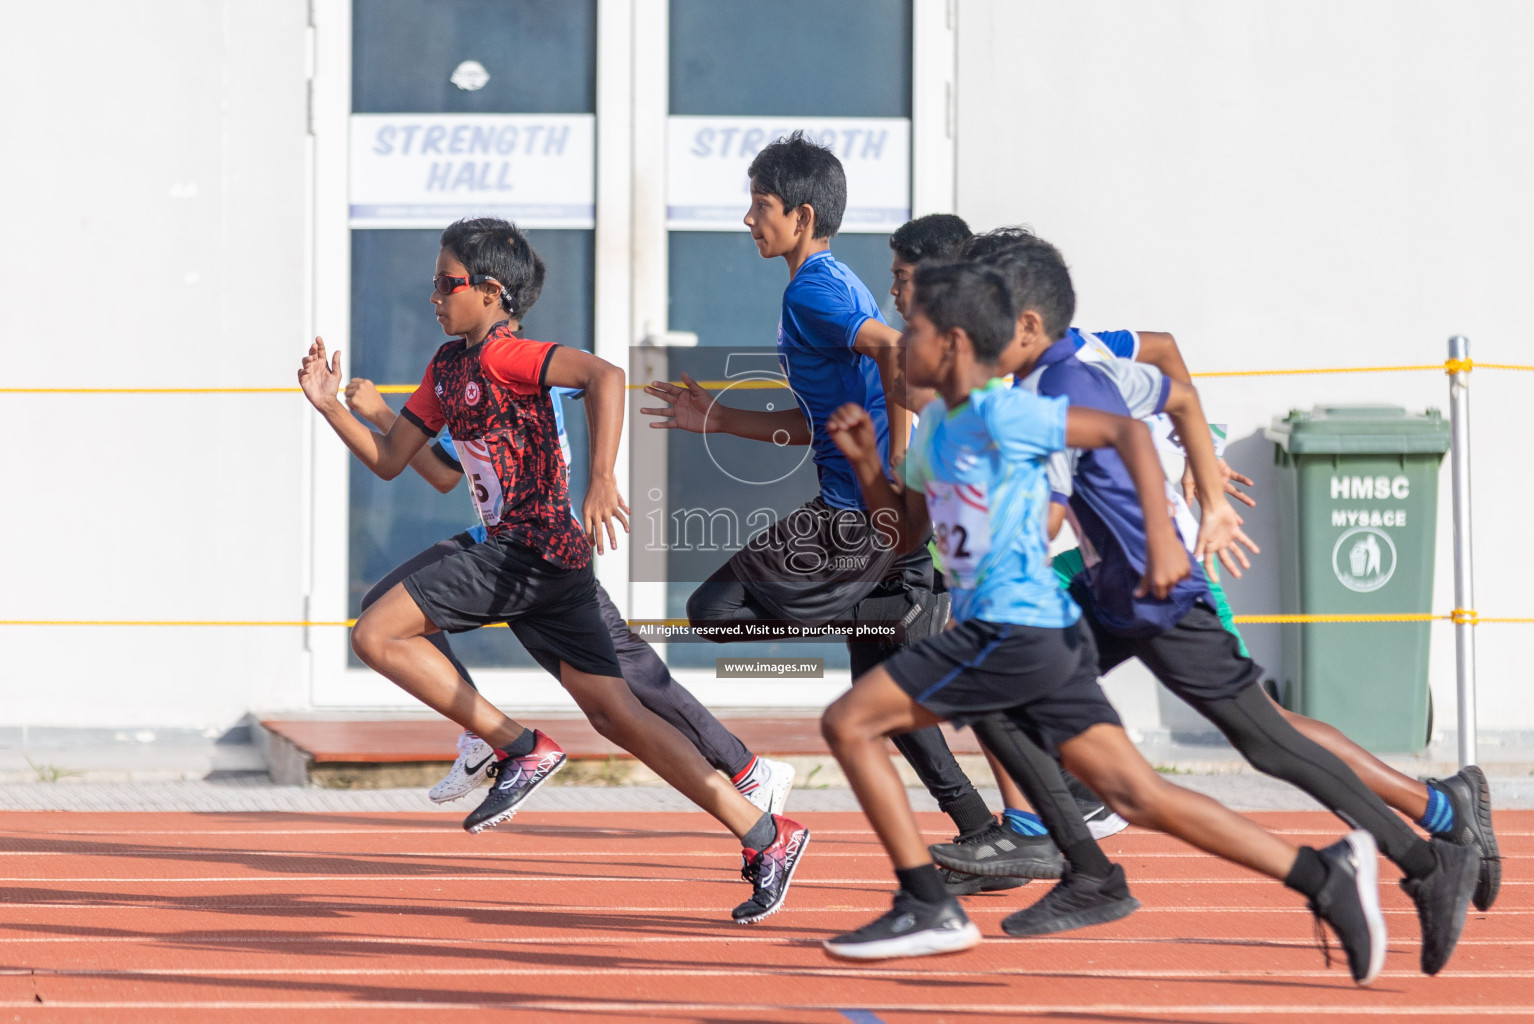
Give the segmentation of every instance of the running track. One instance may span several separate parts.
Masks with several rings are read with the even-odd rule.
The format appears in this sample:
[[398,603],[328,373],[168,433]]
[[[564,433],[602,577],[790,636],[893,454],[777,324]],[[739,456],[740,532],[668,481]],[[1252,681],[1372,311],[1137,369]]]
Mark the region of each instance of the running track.
[[[1497,907],[1471,916],[1454,960],[1437,979],[1419,975],[1416,916],[1384,863],[1382,898],[1392,935],[1384,975],[1367,991],[1353,986],[1336,945],[1329,970],[1298,895],[1162,836],[1133,829],[1105,842],[1146,906],[1123,922],[1039,940],[1001,937],[997,922],[1050,883],[964,900],[988,941],[963,955],[861,967],[826,959],[817,940],[887,910],[892,881],[887,862],[859,814],[805,813],[814,837],[783,912],[752,928],[734,925],[727,913],[749,890],[737,875],[738,847],[701,814],[527,812],[497,831],[471,838],[446,814],[223,814],[10,812],[0,817],[0,1022],[194,1022],[575,1021],[796,1021],[855,1024],[990,1020],[1215,1021],[1454,1021],[1482,1017],[1534,1022],[1534,810],[1498,813],[1507,877]],[[1316,812],[1265,812],[1251,816],[1304,842],[1338,836],[1336,820]],[[945,819],[927,813],[922,823],[939,840]]]

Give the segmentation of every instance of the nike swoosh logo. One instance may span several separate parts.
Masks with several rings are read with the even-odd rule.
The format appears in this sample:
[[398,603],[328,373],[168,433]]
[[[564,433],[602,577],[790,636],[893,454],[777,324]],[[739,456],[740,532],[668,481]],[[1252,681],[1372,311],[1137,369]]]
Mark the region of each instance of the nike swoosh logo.
[[479,762],[473,765],[465,764],[465,770],[466,774],[471,775],[477,774],[494,756],[493,752]]

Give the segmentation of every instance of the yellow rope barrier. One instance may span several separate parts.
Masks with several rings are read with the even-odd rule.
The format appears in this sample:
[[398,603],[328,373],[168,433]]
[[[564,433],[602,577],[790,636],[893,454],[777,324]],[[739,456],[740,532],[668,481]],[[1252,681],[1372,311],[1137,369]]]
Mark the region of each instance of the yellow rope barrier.
[[[1233,371],[1207,371],[1190,374],[1196,378],[1213,378],[1438,371],[1451,374],[1476,368],[1500,370],[1534,372],[1534,365],[1495,363],[1452,360],[1439,364],[1422,364],[1383,366],[1277,369]],[[247,394],[300,393],[298,386],[281,387],[159,387],[88,387],[84,388],[24,387],[0,387],[0,394]],[[786,382],[756,378],[742,381],[714,380],[698,382],[704,387],[716,390],[728,388],[746,390],[787,388]],[[410,394],[419,386],[414,384],[378,385],[378,392],[391,394]],[[643,389],[646,384],[628,384],[628,390]],[[682,386],[682,381],[671,381],[674,386]]]

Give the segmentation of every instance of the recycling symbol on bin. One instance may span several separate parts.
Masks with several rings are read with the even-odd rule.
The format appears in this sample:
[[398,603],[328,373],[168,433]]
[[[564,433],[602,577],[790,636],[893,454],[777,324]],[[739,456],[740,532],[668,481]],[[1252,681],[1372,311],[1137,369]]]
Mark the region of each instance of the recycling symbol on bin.
[[1356,527],[1343,532],[1334,545],[1332,563],[1335,575],[1342,585],[1355,592],[1371,592],[1385,585],[1392,577],[1397,565],[1397,555],[1395,545],[1387,533],[1372,527]]

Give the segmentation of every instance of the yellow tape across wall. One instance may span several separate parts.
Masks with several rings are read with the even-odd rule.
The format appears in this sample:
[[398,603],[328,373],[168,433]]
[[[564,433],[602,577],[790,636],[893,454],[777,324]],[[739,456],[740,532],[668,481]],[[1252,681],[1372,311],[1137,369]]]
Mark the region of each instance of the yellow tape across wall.
[[[1477,368],[1486,369],[1534,372],[1534,365],[1460,361],[1451,359],[1440,364],[1224,371],[1207,371],[1190,374],[1195,378],[1215,378],[1434,371],[1452,374]],[[177,388],[131,387],[0,387],[0,394],[243,394],[300,393],[298,386],[280,387],[181,387]],[[788,387],[785,382],[759,379],[700,381],[701,386],[711,389],[780,389]],[[409,394],[417,388],[416,384],[378,385],[380,393]],[[646,384],[628,384],[628,390],[642,389]],[[682,381],[671,381],[675,386],[682,387]]]

